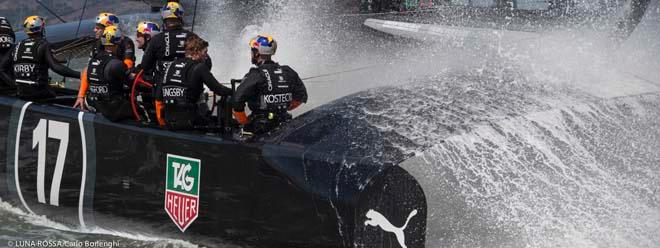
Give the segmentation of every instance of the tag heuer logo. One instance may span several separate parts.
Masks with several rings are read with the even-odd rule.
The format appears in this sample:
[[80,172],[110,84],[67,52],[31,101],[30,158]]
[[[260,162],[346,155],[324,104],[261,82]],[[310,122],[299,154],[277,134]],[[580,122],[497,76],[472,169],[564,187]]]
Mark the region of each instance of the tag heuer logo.
[[197,159],[169,154],[167,154],[167,164],[165,202],[165,210],[169,216],[183,233],[198,216],[199,204],[199,189],[201,165],[201,161]]

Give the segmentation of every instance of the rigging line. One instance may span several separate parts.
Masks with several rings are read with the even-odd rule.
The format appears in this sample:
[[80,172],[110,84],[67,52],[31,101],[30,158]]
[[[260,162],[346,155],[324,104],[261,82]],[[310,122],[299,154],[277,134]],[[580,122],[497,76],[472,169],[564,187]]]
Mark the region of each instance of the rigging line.
[[74,37],[78,38],[79,31],[81,26],[82,19],[84,15],[86,10],[87,0],[85,0],[81,13],[79,20],[79,21],[75,36]]
[[[77,38],[80,30],[82,19],[85,13],[87,2],[87,0],[85,0],[81,13],[79,20],[79,21],[76,32],[74,37]],[[73,58],[73,53],[71,53],[67,62],[67,68],[70,64],[72,56]]]
[[303,78],[302,79],[302,80],[306,80],[324,77],[342,74],[345,73],[351,72],[364,70],[372,68],[383,65],[381,64],[375,64],[377,65],[372,65],[360,67],[352,69],[340,71],[324,74]]
[[35,1],[50,13],[58,19],[63,23],[67,23],[67,22],[53,11],[50,9],[43,3],[39,0],[35,0]]
[[145,0],[141,0],[141,2],[142,2],[146,5],[150,7],[153,6]]
[[656,86],[660,86],[660,83],[658,83],[654,81],[647,79],[634,73],[629,72],[625,71],[624,73],[625,73],[638,79],[650,84],[652,84]]
[[192,25],[191,32],[194,32],[196,17],[197,8],[198,4],[198,0],[195,0],[194,10],[193,15]]
[[96,39],[92,39],[92,37],[82,37],[74,40],[66,45],[65,45],[53,51],[57,54],[63,52],[67,50],[73,49],[78,47],[83,46],[95,40]]
[[[373,65],[365,66],[347,70],[332,72],[333,73],[322,74],[314,76],[303,78],[300,79],[302,80],[307,80],[325,77],[336,75],[344,74],[345,73],[358,71],[365,70],[379,66],[382,66],[382,64],[377,64]],[[220,83],[223,85],[231,85],[231,83]]]

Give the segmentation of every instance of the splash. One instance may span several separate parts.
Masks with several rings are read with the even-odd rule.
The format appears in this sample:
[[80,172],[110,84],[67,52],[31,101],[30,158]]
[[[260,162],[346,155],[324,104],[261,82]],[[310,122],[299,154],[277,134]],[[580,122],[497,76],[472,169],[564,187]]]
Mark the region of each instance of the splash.
[[[167,247],[175,247],[188,248],[199,247],[186,241],[165,238],[132,232],[121,231],[117,230],[110,230],[97,227],[81,229],[77,228],[72,228],[68,226],[51,220],[44,216],[29,214],[18,208],[14,207],[0,199],[0,212],[6,212],[17,218],[8,221],[16,222],[12,227],[24,227],[30,229],[27,233],[31,233],[35,227],[39,227],[44,228],[46,232],[51,232],[54,230],[61,231],[52,235],[71,240],[78,240],[84,235],[94,235],[94,240],[103,240],[104,237],[109,240],[119,238],[126,239],[119,244],[134,246]],[[35,232],[35,237],[42,235],[43,230]],[[20,232],[19,230],[13,229],[3,231]],[[22,237],[26,238],[26,233],[22,233]]]
[[429,242],[435,246],[580,247],[650,247],[660,242],[655,234],[660,228],[660,202],[656,194],[660,188],[660,171],[656,166],[660,160],[659,123],[660,117],[655,111],[660,103],[660,95],[649,95],[608,101],[575,105],[492,122],[465,134],[448,137],[443,143],[435,145],[404,166],[420,175],[425,184],[430,210]]

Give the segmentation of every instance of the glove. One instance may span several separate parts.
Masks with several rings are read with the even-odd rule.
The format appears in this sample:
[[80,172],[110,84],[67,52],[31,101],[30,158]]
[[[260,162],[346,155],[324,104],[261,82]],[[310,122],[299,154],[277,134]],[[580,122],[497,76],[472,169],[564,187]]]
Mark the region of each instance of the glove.
[[248,124],[248,119],[246,114],[244,113],[246,112],[235,112],[234,110],[233,114],[235,118],[241,125],[245,125]]

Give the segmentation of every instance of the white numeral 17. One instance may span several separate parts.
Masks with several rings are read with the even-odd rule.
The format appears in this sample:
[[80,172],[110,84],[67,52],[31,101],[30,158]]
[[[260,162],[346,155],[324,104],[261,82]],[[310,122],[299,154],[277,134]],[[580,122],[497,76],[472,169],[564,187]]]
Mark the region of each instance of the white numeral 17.
[[49,120],[41,119],[38,125],[33,131],[33,149],[38,147],[37,187],[38,202],[46,204],[44,188],[45,176],[46,154],[47,138],[51,138],[60,140],[60,144],[58,152],[54,175],[51,185],[50,198],[50,205],[59,206],[59,194],[61,182],[68,145],[69,139],[69,124],[67,123]]

